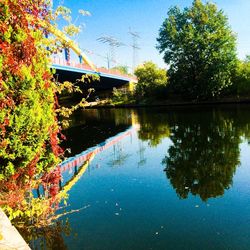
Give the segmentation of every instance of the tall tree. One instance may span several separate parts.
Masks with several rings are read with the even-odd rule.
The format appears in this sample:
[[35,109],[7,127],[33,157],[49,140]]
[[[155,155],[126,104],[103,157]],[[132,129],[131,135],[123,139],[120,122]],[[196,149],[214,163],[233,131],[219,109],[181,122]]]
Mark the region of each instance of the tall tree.
[[168,15],[160,29],[159,33],[157,49],[164,54],[164,61],[171,66],[168,72],[170,85],[175,92],[181,94],[182,96],[194,99],[203,99],[213,97],[220,94],[221,90],[231,84],[231,75],[236,64],[236,38],[231,29],[228,23],[228,19],[225,15],[222,10],[218,10],[215,4],[209,3],[203,4],[201,0],[194,0],[192,6],[181,11],[178,7],[173,7],[168,11]]

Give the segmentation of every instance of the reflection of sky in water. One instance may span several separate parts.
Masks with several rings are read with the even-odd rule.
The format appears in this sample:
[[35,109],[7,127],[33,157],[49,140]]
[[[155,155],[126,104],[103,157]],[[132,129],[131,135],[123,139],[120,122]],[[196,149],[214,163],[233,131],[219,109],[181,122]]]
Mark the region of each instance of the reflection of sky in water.
[[[225,196],[203,202],[200,198],[190,195],[188,199],[180,200],[166,177],[162,160],[165,156],[171,143],[170,139],[165,139],[156,147],[146,147],[148,142],[140,142],[134,132],[132,139],[128,137],[119,142],[119,147],[114,146],[98,154],[90,164],[88,169],[77,184],[71,189],[69,201],[71,210],[87,206],[87,208],[69,216],[70,224],[77,237],[66,237],[65,241],[70,249],[127,249],[202,249],[210,249],[214,247],[218,249],[246,249],[250,241],[249,235],[250,223],[250,201],[247,197],[249,193],[249,183],[248,159],[249,145],[241,144],[242,165],[238,168],[234,180],[233,188],[225,192]],[[121,150],[126,153],[127,157],[120,165],[111,166],[112,158],[118,153],[114,150]],[[143,156],[146,164],[137,164],[142,161],[140,151],[144,145]]]
[[[70,214],[61,219],[68,218],[72,231],[69,236],[64,236],[64,240],[69,249],[91,249],[95,250],[138,249],[249,249],[250,241],[250,165],[250,149],[245,139],[238,140],[243,130],[247,135],[247,128],[248,120],[239,122],[239,117],[246,118],[246,114],[227,112],[213,112],[206,108],[204,112],[179,112],[165,113],[157,110],[153,112],[138,111],[138,120],[141,126],[140,130],[131,133],[94,156],[85,172],[69,191],[69,195],[67,211],[78,209],[81,211]],[[165,171],[166,165],[162,160],[170,156],[173,171],[168,179]],[[186,199],[179,198],[175,184],[189,193]],[[201,201],[199,187],[208,192],[206,201]],[[74,175],[74,168],[64,173],[65,182]],[[192,187],[181,185],[184,180],[191,180]],[[106,142],[115,138],[115,134],[122,133],[120,127]],[[217,193],[218,187],[224,192],[223,196]],[[123,111],[119,110],[119,116],[124,119]],[[126,124],[124,131],[128,131],[130,124]],[[82,139],[75,136],[72,141]],[[242,164],[238,166],[237,156]],[[197,156],[192,153],[197,149]],[[205,151],[207,157],[202,158]],[[111,109],[110,117],[114,116]],[[178,160],[183,160],[183,165]],[[206,189],[207,184],[211,185]],[[198,176],[196,180],[193,176]],[[192,192],[198,194],[194,196]],[[108,123],[104,126],[109,127]]]
[[250,198],[250,145],[246,142],[248,141],[243,141],[240,146],[241,152],[241,157],[240,159],[241,163],[239,167],[238,167],[235,175],[233,179],[233,186],[237,186],[237,190],[236,188],[232,189],[236,192],[238,192],[239,197],[240,196],[242,195]]

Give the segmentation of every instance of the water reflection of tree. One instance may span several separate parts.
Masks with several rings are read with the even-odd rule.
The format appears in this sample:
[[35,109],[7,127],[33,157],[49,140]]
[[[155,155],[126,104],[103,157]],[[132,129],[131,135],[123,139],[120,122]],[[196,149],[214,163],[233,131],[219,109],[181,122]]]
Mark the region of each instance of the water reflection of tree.
[[146,147],[144,146],[142,141],[139,141],[139,148],[138,152],[139,158],[138,167],[140,167],[146,164],[146,160],[145,153]]
[[236,168],[239,164],[239,145],[242,139],[250,139],[250,127],[249,106],[227,105],[229,106],[213,108],[204,106],[201,110],[192,107],[184,108],[176,108],[170,111],[167,111],[161,108],[157,109],[137,110],[138,122],[140,123],[139,138],[143,141],[149,141],[149,146],[156,146],[161,142],[163,138],[168,137],[172,140],[173,144],[168,151],[168,155],[164,158],[163,163],[166,167],[166,174],[180,198],[187,198],[189,193],[200,196],[202,200],[206,200],[211,197],[215,197],[224,194],[224,190],[230,188]]
[[140,125],[140,130],[138,131],[139,139],[143,140],[144,141],[149,141],[149,146],[154,147],[161,143],[162,139],[169,137],[170,133],[169,128],[167,121],[167,117],[166,113],[160,113],[148,110],[143,110],[138,112],[138,121]]
[[52,225],[48,226],[44,228],[34,228],[36,227],[20,228],[19,230],[24,237],[25,241],[28,242],[32,249],[44,249],[48,250],[57,249],[64,250],[68,249],[64,241],[64,237],[62,236],[69,236],[71,233],[71,229],[68,220],[64,221],[66,222],[60,221],[58,221]]
[[187,198],[189,193],[200,196],[204,201],[211,197],[215,197],[224,194],[224,190],[229,188],[232,183],[232,178],[237,166],[239,165],[239,158],[240,128],[235,125],[234,119],[228,118],[217,112],[205,112],[197,115],[181,116],[172,123],[171,128],[171,138],[173,145],[168,149],[168,154],[163,161],[166,166],[166,174],[180,198]]

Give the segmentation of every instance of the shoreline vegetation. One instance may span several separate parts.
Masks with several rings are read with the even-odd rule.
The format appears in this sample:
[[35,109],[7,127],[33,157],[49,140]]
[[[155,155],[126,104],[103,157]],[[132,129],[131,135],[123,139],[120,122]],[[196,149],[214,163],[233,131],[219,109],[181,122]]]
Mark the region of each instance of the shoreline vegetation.
[[[85,98],[81,99],[76,106],[65,107],[58,105],[58,95],[65,93],[81,92],[80,88],[67,81],[59,84],[53,77],[55,71],[51,70],[51,56],[58,53],[62,50],[69,51],[70,44],[59,37],[56,32],[51,32],[57,30],[57,23],[60,18],[65,21],[62,32],[66,36],[71,38],[80,31],[80,27],[72,24],[70,16],[71,11],[67,7],[59,6],[55,9],[52,8],[52,1],[43,0],[33,1],[25,0],[21,1],[11,0],[3,0],[0,4],[0,113],[0,207],[5,212],[9,219],[18,229],[25,228],[32,234],[40,230],[47,230],[59,218],[56,212],[62,203],[66,207],[67,191],[60,187],[62,175],[59,165],[65,158],[65,153],[60,144],[65,138],[61,132],[63,126],[67,126],[70,114],[76,109],[85,104]],[[80,81],[84,82],[99,78],[94,75],[83,75]],[[88,16],[89,12],[80,9],[79,15]]]
[[250,105],[250,97],[226,97],[228,98],[223,98],[215,100],[199,101],[173,101],[169,100],[163,101],[156,101],[141,103],[124,103],[116,104],[109,100],[105,100],[90,102],[85,106],[85,109],[90,109],[95,108],[93,109],[104,108],[125,108],[154,107],[167,106],[165,107],[178,106],[193,106],[212,105],[241,104],[245,104],[249,103]]

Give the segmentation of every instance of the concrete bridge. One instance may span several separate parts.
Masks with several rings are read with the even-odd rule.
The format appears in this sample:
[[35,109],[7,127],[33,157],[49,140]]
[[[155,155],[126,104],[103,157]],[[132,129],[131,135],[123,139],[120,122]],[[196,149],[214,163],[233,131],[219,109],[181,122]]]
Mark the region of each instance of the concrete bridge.
[[55,78],[60,82],[67,81],[74,82],[78,79],[80,79],[83,74],[96,74],[100,76],[100,82],[98,81],[91,82],[91,86],[88,86],[97,90],[110,90],[114,88],[120,87],[127,84],[131,82],[136,82],[137,80],[135,76],[131,75],[122,74],[120,71],[111,69],[109,70],[105,68],[94,68],[94,69],[90,66],[86,64],[73,62],[68,60],[63,60],[59,58],[54,58],[53,62],[51,67],[56,70]]
[[[38,21],[40,26],[46,29],[46,37],[48,38],[50,33],[51,34],[56,37],[64,46],[65,60],[55,59],[52,63],[52,68],[56,69],[56,73],[58,81],[69,81],[73,82],[77,79],[80,79],[83,74],[90,74],[97,73],[100,77],[100,84],[93,83],[90,87],[99,90],[111,89],[114,87],[118,87],[127,83],[136,81],[135,77],[127,75],[122,75],[119,71],[109,70],[102,68],[97,68],[91,60],[87,56],[79,47],[78,44],[73,41],[62,31],[58,29],[53,25],[51,23],[41,19],[36,21]],[[79,59],[79,63],[71,62],[70,57],[70,52],[72,51],[77,55]],[[27,20],[32,22],[35,18],[31,15],[27,15]],[[49,50],[49,46],[47,49]]]

